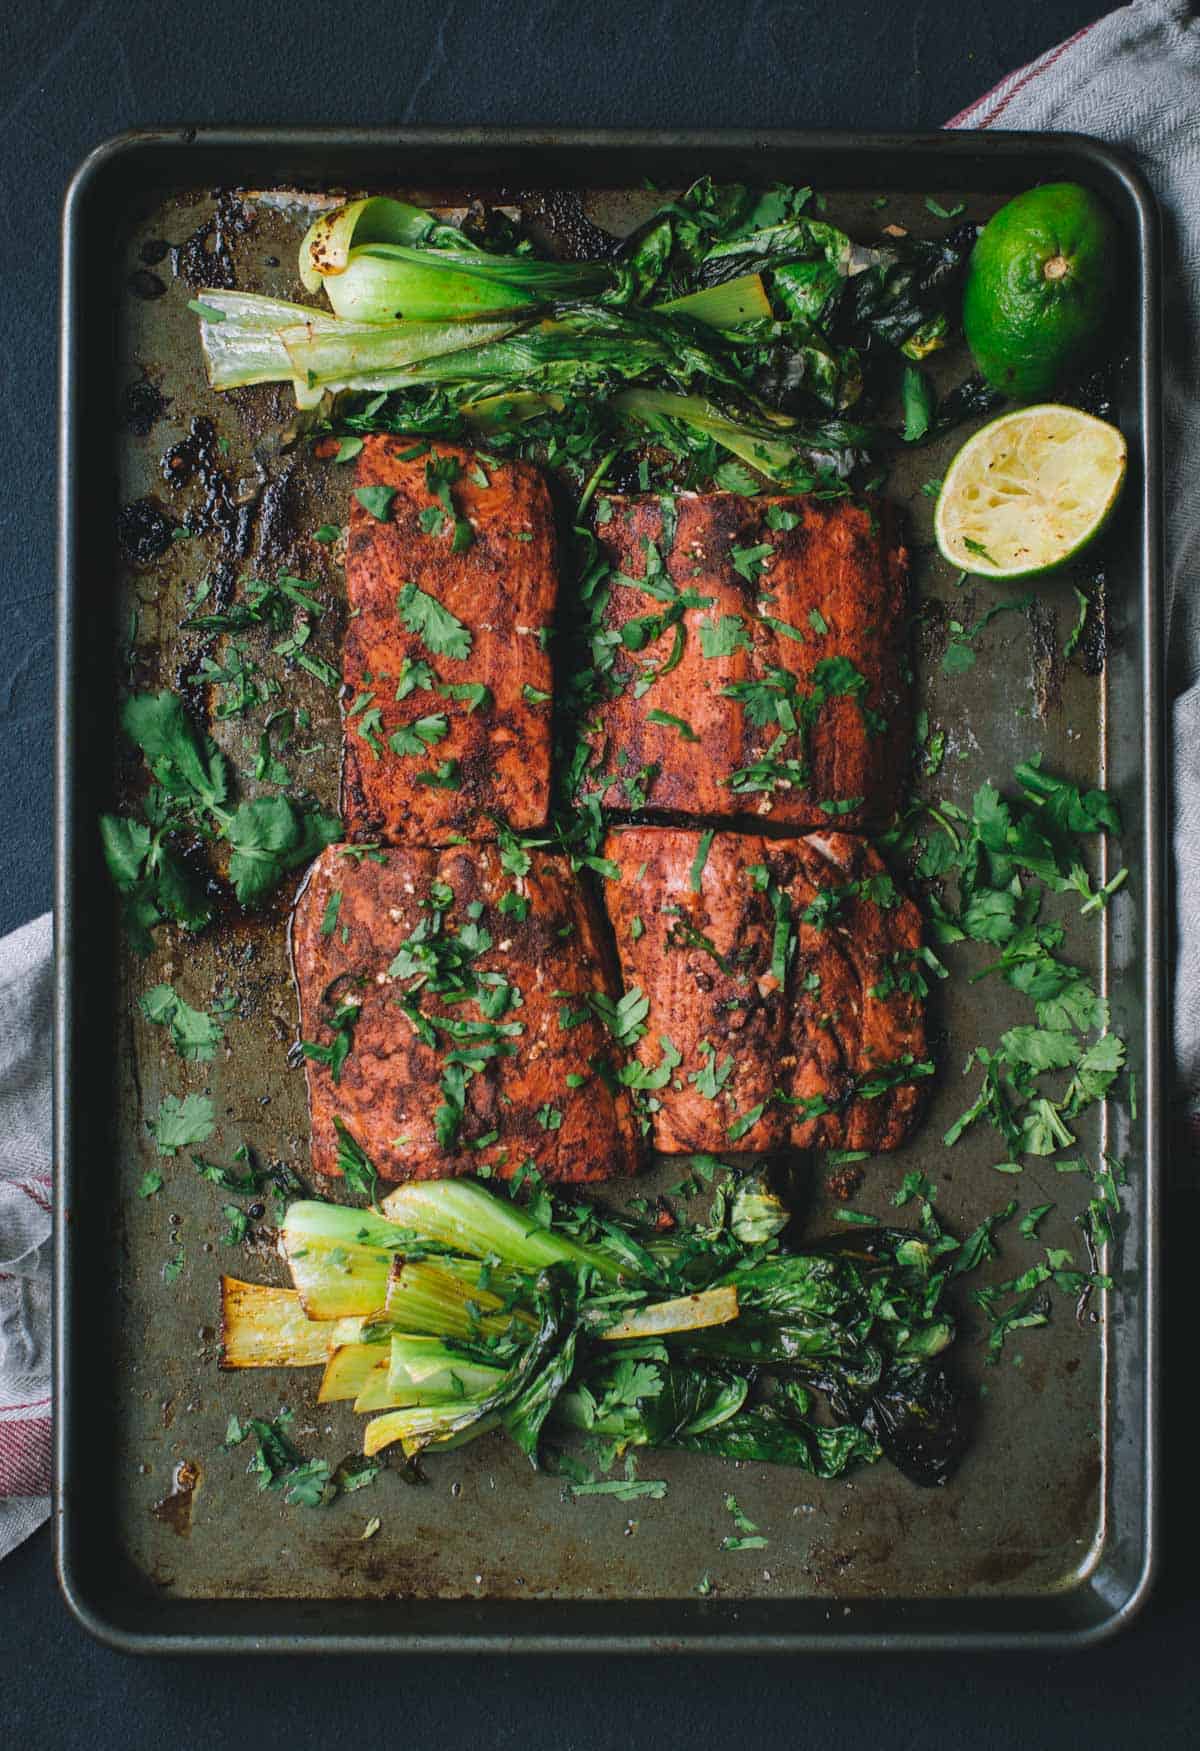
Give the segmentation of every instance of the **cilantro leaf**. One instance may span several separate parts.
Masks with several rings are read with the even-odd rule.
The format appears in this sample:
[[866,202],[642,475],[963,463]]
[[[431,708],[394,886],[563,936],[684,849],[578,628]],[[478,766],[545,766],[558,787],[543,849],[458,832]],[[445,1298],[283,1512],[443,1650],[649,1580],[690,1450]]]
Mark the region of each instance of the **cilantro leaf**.
[[962,916],[962,923],[967,935],[979,942],[1002,943],[1012,936],[1015,926],[1016,897],[1007,890],[983,889],[973,894]]
[[744,497],[757,496],[762,490],[762,482],[742,461],[728,460],[718,465],[713,474],[714,484],[722,490],[734,493]]
[[1016,765],[1015,776],[1027,795],[1043,809],[1046,816],[1060,832],[1087,835],[1101,830],[1118,836],[1122,829],[1120,814],[1115,802],[1106,792],[1099,790],[1081,791],[1078,787],[1041,770],[1041,756]]
[[333,1122],[338,1141],[337,1164],[349,1190],[364,1196],[373,1204],[377,1201],[378,1189],[378,1173],[370,1159],[338,1115]]
[[702,653],[708,659],[730,656],[740,649],[749,650],[753,648],[746,626],[740,615],[720,615],[716,623],[708,619],[700,621],[699,628]]
[[178,1054],[188,1061],[211,1061],[223,1037],[220,1027],[208,1014],[192,1008],[167,984],[156,987],[142,997],[139,1003],[143,1013],[152,1024],[169,1027],[172,1041]]
[[460,763],[452,758],[439,762],[436,768],[421,771],[413,775],[412,782],[434,788],[451,790],[460,788],[461,780]]
[[943,655],[941,665],[943,673],[951,676],[967,672],[974,666],[976,659],[975,651],[967,644],[952,640]]
[[736,1118],[727,1128],[727,1134],[731,1142],[737,1142],[744,1136],[756,1125],[763,1115],[766,1105],[766,1101],[758,1103]]
[[1124,1043],[1119,1036],[1110,1033],[1104,1035],[1087,1048],[1079,1058],[1075,1073],[1065,1095],[1063,1109],[1066,1116],[1070,1119],[1083,1111],[1086,1106],[1104,1098],[1125,1062],[1126,1054]]
[[659,725],[676,729],[684,742],[699,743],[700,738],[688,723],[681,717],[661,709],[651,709],[646,715],[647,721]]
[[448,720],[444,713],[425,716],[399,728],[390,736],[388,744],[392,751],[401,756],[422,755],[431,746],[444,739],[449,733]]
[[730,550],[730,560],[733,567],[746,581],[752,584],[757,582],[763,574],[766,559],[775,552],[771,543],[763,543],[750,547],[732,546]]
[[715,835],[715,829],[707,829],[700,836],[689,874],[689,885],[693,893],[699,894],[702,890],[702,877]]
[[452,530],[451,551],[456,552],[462,551],[474,541],[474,532],[470,521],[459,514],[454,504],[451,489],[461,474],[460,464],[452,455],[434,455],[425,465],[425,483],[427,488],[437,499]]
[[[395,695],[396,701],[401,701],[418,688],[430,692],[434,686],[433,673],[428,664],[420,660],[413,660],[406,657],[403,661]],[[451,688],[438,688],[446,696],[451,696]]]
[[619,1071],[619,1080],[624,1086],[639,1090],[657,1091],[669,1084],[673,1072],[682,1062],[681,1054],[667,1035],[661,1035],[659,1041],[661,1056],[659,1066],[652,1071],[636,1059],[631,1061]]
[[1073,1067],[1079,1056],[1079,1047],[1073,1033],[1024,1025],[1012,1028],[1001,1036],[1000,1048],[1009,1063],[1015,1065],[1027,1065],[1036,1072]]
[[1084,980],[1076,979],[1065,984],[1054,994],[1037,1001],[1036,1008],[1039,1024],[1047,1029],[1061,1029],[1072,1028],[1082,1033],[1097,1029],[1102,1030],[1108,1027],[1108,1006]]
[[284,796],[274,796],[241,803],[229,821],[226,831],[232,850],[229,873],[238,901],[244,905],[257,903],[273,889],[285,872],[313,858],[323,847],[336,841],[342,829],[338,818],[303,810]]
[[287,1503],[315,1507],[327,1504],[337,1494],[331,1484],[331,1467],[327,1461],[313,1458],[295,1467],[288,1473],[284,1482],[284,1499]]
[[215,1110],[211,1098],[189,1092],[182,1100],[170,1093],[163,1096],[157,1115],[147,1122],[161,1156],[174,1156],[180,1147],[206,1142],[215,1129]]
[[638,986],[632,986],[616,1003],[604,992],[591,992],[587,1001],[607,1027],[618,1045],[628,1047],[633,1045],[646,1033],[645,1020],[649,1010],[649,999]]
[[366,511],[376,520],[387,521],[390,515],[391,507],[398,489],[381,485],[371,485],[355,489],[354,496]]
[[155,777],[169,795],[209,809],[224,803],[228,797],[229,781],[228,762],[210,738],[199,733],[188,718],[181,700],[174,694],[166,691],[155,694],[134,695],[125,701],[121,715],[122,728],[141,750]]
[[[493,703],[493,696],[490,689],[484,683],[472,682],[439,683],[436,690],[442,697],[465,702],[468,714],[472,714],[477,710],[490,708]],[[546,694],[541,696],[548,699],[552,696]]]
[[398,613],[407,630],[420,638],[432,654],[446,656],[459,661],[469,658],[472,646],[472,636],[469,630],[433,596],[414,584],[406,583],[398,595]]
[[727,1054],[719,1064],[716,1048],[706,1040],[701,1042],[698,1051],[705,1061],[700,1071],[688,1073],[687,1080],[695,1086],[698,1093],[708,1100],[715,1100],[733,1072],[733,1057]]

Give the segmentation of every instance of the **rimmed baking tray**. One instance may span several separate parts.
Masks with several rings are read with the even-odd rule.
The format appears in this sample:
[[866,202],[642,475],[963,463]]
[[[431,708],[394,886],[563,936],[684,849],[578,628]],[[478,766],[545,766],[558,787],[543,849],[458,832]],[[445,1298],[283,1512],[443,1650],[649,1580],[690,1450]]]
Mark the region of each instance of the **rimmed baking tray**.
[[[130,1651],[797,1652],[1079,1645],[1113,1632],[1137,1610],[1151,1585],[1156,1539],[1161,1048],[1165,1008],[1157,218],[1146,186],[1121,158],[1088,139],[1056,135],[168,129],[121,136],[88,157],[67,193],[63,251],[57,777],[56,1266],[56,1554],[64,1595],[84,1626]],[[780,1470],[669,1456],[652,1468],[672,1486],[663,1502],[575,1501],[489,1440],[440,1461],[423,1489],[392,1475],[318,1513],[258,1494],[222,1441],[228,1412],[269,1414],[288,1397],[307,1445],[335,1458],[355,1441],[350,1420],[313,1418],[308,1387],[278,1375],[231,1378],[215,1370],[216,1281],[220,1269],[267,1279],[272,1259],[221,1252],[212,1187],[150,1154],[143,1119],[165,1089],[208,1088],[223,1119],[216,1152],[240,1139],[304,1167],[304,1096],[285,1056],[294,1019],[284,981],[281,914],[218,925],[180,952],[134,961],[116,935],[95,820],[115,795],[118,690],[128,679],[189,681],[179,604],[219,557],[247,572],[292,553],[298,530],[341,515],[328,496],[348,489],[271,450],[269,434],[287,409],[266,390],[221,401],[205,388],[189,316],[188,248],[229,250],[242,286],[284,292],[302,217],[268,201],[244,236],[223,237],[217,189],[388,189],[426,197],[501,192],[538,210],[551,232],[587,214],[613,225],[635,214],[645,186],[680,187],[699,175],[812,183],[856,236],[888,220],[930,225],[922,196],[964,197],[975,219],[1034,181],[1072,177],[1102,194],[1121,227],[1127,354],[1114,411],[1130,441],[1132,467],[1089,662],[1064,668],[1054,655],[1073,606],[1068,582],[1047,583],[1027,617],[1004,616],[982,645],[969,688],[951,689],[936,658],[948,613],[973,605],[932,560],[917,482],[940,471],[932,449],[890,488],[909,503],[919,587],[931,606],[917,644],[921,701],[948,735],[941,793],[963,798],[1036,747],[1075,780],[1106,783],[1124,808],[1127,886],[1072,947],[1100,972],[1139,1081],[1137,1120],[1113,1106],[1082,1142],[1128,1160],[1125,1219],[1108,1265],[1119,1286],[1082,1325],[1066,1311],[988,1371],[978,1344],[962,1346],[982,1395],[977,1442],[946,1490],[920,1493],[884,1465],[830,1485]],[[152,559],[117,552],[112,533],[120,505],[149,498],[185,520],[196,499],[175,498],[160,455],[197,417],[212,419],[225,470],[262,476],[245,512]],[[955,1062],[946,1062],[926,1123],[902,1152],[873,1164],[861,1204],[882,1211],[905,1169],[920,1165],[939,1182],[939,1211],[960,1232],[1009,1195],[987,1138],[969,1135],[950,1156],[936,1140],[964,1102]],[[137,994],[167,977],[195,1002],[220,989],[232,998],[229,1060],[190,1068],[170,1059],[137,1014]],[[941,1015],[952,1055],[1005,1022],[1002,994],[952,994]],[[770,1538],[764,1552],[722,1553],[730,1489]],[[159,1164],[169,1181],[153,1200],[134,1196],[141,1173]],[[1071,1244],[1065,1205],[1042,1226],[1044,1240]],[[200,1488],[171,1494],[182,1463],[199,1468]],[[314,694],[314,736],[337,719]],[[812,1223],[829,1202],[811,1171]],[[332,760],[312,780],[333,798]],[[1023,1203],[1044,1189],[1027,1169]]]

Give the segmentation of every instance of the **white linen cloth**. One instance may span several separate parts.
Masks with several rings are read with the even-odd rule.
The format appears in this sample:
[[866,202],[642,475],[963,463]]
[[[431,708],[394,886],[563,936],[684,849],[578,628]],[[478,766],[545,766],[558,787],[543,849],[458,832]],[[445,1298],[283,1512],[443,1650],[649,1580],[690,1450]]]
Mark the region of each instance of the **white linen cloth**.
[[0,1558],[43,1522],[49,1511],[51,1431],[50,1384],[51,1089],[50,1084],[52,952],[51,916],[46,914],[0,941]]

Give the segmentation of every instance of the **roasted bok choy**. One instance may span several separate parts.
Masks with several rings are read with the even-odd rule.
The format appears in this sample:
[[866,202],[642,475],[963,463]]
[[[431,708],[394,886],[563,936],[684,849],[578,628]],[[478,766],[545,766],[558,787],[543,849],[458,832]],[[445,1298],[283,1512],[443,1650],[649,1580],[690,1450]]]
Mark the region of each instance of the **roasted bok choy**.
[[793,490],[840,490],[879,443],[876,404],[897,385],[902,366],[944,344],[975,227],[967,223],[936,243],[903,236],[866,248],[812,213],[812,190],[777,185],[763,191],[702,178],[597,261],[566,261],[541,257],[509,220],[468,212],[460,226],[387,196],[356,200],[318,217],[299,246],[299,278],[306,292],[325,301],[313,306],[220,289],[204,290],[194,302],[210,381],[218,390],[271,381],[289,382],[311,430],[379,429],[426,436],[468,436],[587,472],[611,448],[664,452],[693,476],[718,480],[722,457]]
[[538,1191],[528,1209],[469,1180],[412,1183],[393,1190],[378,1213],[318,1202],[294,1203],[279,1236],[294,1289],[222,1281],[223,1366],[323,1366],[319,1401],[348,1401],[370,1417],[363,1436],[366,1455],[397,1444],[409,1460],[502,1427],[536,1466],[553,1460],[559,1444],[581,1435],[605,1467],[636,1447],[673,1448],[787,1464],[823,1477],[887,1456],[917,1484],[941,1484],[951,1474],[964,1442],[963,1418],[944,1360],[955,1329],[941,1302],[959,1244],[941,1233],[927,1209],[919,1233],[872,1227],[793,1253],[780,1244],[790,1215],[763,1175],[719,1181],[708,1219],[661,1231]]

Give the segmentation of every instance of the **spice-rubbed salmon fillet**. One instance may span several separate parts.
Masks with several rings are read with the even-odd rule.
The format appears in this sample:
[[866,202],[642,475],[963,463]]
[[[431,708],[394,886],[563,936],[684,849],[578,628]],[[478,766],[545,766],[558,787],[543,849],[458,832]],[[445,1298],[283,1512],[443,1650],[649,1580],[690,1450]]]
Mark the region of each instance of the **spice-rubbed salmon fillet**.
[[440,850],[328,848],[313,865],[298,898],[291,926],[292,962],[300,999],[301,1037],[318,1049],[306,1062],[314,1169],[327,1176],[339,1173],[337,1118],[384,1179],[449,1176],[489,1168],[507,1178],[529,1160],[550,1180],[585,1181],[635,1171],[637,1148],[632,1104],[607,1073],[608,1035],[587,1002],[587,993],[616,989],[597,907],[572,876],[566,860],[521,850],[510,842]]
[[717,816],[757,815],[788,826],[859,826],[891,817],[908,742],[907,562],[886,503],[719,494],[607,499],[608,520],[596,528],[612,570],[600,618],[603,631],[621,636],[603,687],[613,695],[591,715],[593,759],[578,788],[585,794],[603,787],[610,808],[628,807],[629,781],[636,781],[650,813]]
[[622,874],[604,885],[626,988],[639,987],[650,1003],[636,1054],[649,1076],[655,1148],[668,1153],[794,1147],[895,1148],[911,1126],[920,1099],[915,1080],[925,1074],[919,912],[896,891],[877,853],[862,838],[836,833],[784,840],[737,834],[640,827],[610,832],[604,850]]
[[545,633],[554,615],[557,587],[555,526],[548,490],[538,471],[522,462],[482,465],[471,452],[440,443],[423,447],[407,438],[368,436],[358,461],[346,565],[350,613],[344,645],[344,675],[348,688],[341,812],[352,840],[445,842],[449,835],[494,836],[493,814],[522,829],[544,824],[549,800],[551,668]]

